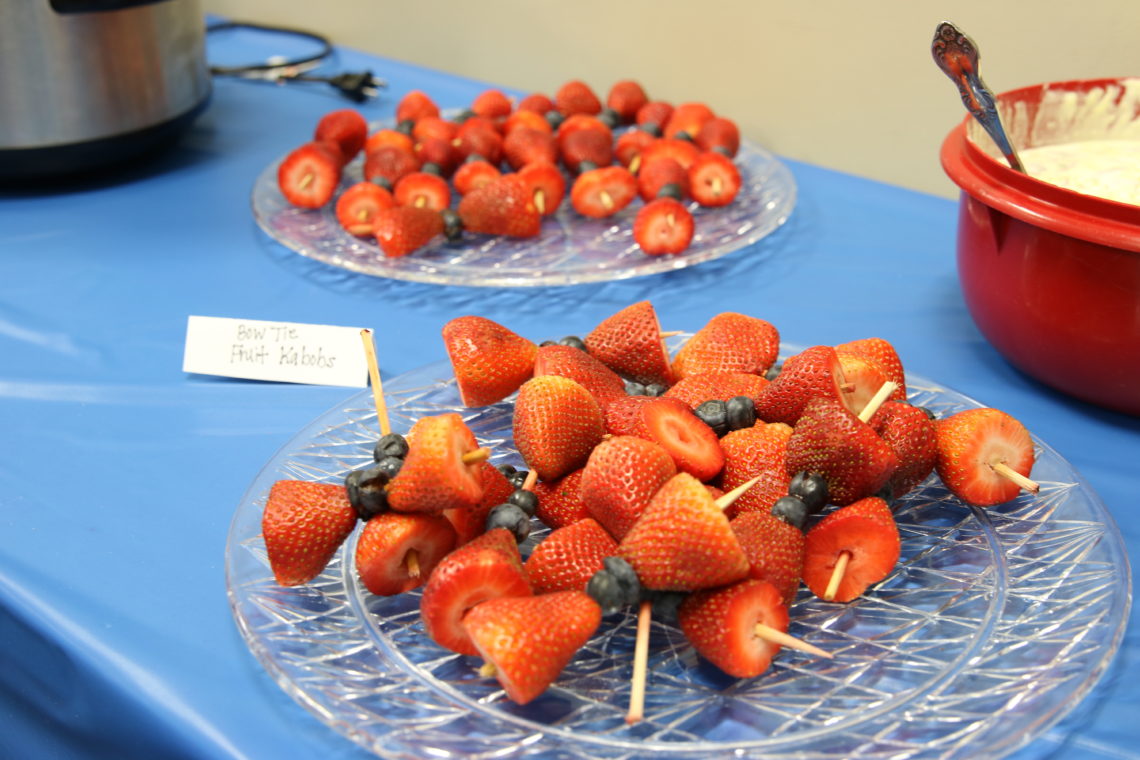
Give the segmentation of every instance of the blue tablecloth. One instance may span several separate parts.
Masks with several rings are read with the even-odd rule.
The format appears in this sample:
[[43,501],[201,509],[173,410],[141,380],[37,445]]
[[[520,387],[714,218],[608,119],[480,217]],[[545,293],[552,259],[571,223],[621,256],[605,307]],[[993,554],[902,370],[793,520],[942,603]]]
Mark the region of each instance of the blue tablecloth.
[[[1134,508],[1140,421],[1071,400],[1014,371],[979,335],[963,306],[954,266],[955,203],[790,160],[800,195],[790,223],[762,243],[693,269],[621,282],[566,288],[494,290],[416,285],[360,276],[310,261],[268,241],[250,217],[250,185],[261,170],[307,136],[321,114],[346,104],[320,85],[283,86],[218,79],[211,104],[178,147],[144,166],[125,169],[113,178],[44,190],[4,191],[0,198],[0,757],[22,758],[92,757],[203,758],[365,757],[364,751],[320,722],[278,688],[251,655],[234,624],[226,599],[223,560],[228,526],[236,504],[261,465],[311,419],[350,395],[346,389],[210,379],[181,372],[186,317],[190,314],[374,327],[386,377],[444,358],[438,331],[446,320],[461,313],[481,314],[541,338],[581,332],[633,300],[652,299],[666,329],[694,329],[722,310],[752,313],[777,324],[786,340],[806,346],[880,334],[894,343],[910,370],[1012,413],[1074,464],[1113,512],[1134,560],[1140,550],[1140,517]],[[1017,755],[1099,759],[1140,757],[1140,673],[1134,624],[1102,682],[1071,715]],[[390,116],[404,91],[423,88],[444,104],[467,104],[484,84],[342,49],[336,66],[371,69],[392,83],[383,97],[360,108],[370,120]],[[257,53],[261,42],[236,38],[211,49],[236,61]],[[915,161],[937,161],[934,141]]]

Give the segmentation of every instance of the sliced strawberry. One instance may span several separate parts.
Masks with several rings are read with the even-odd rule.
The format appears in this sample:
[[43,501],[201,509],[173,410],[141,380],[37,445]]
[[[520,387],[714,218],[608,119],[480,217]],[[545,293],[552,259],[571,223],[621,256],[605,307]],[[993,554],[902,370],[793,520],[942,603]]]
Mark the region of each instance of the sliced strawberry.
[[648,102],[648,98],[643,88],[638,82],[631,80],[622,80],[613,84],[607,95],[606,106],[616,112],[623,123],[630,123],[634,121],[640,109]]
[[651,255],[677,254],[687,249],[691,242],[694,232],[694,221],[692,215],[684,205],[672,198],[662,197],[648,203],[638,211],[633,223],[633,238],[644,253]]
[[587,518],[554,530],[536,546],[525,564],[525,569],[535,593],[542,594],[560,591],[584,591],[591,577],[603,567],[603,559],[616,554],[618,544],[605,529],[592,518]]
[[892,498],[899,498],[921,483],[934,471],[938,457],[938,450],[936,424],[924,410],[903,402],[886,401],[870,419],[870,424],[885,442],[893,448],[901,463],[889,481]]
[[752,678],[764,672],[781,647],[756,634],[756,625],[761,624],[785,633],[789,624],[789,616],[778,589],[772,584],[761,580],[749,579],[723,589],[694,593],[683,602],[678,612],[681,629],[698,653],[727,674],[739,678]]
[[496,677],[510,699],[521,705],[532,701],[553,683],[573,656],[593,635],[601,621],[601,607],[591,598],[581,591],[566,591],[538,596],[494,599],[478,604],[465,615],[462,623],[482,657],[494,667]]
[[689,375],[677,381],[663,396],[667,398],[674,398],[683,402],[694,410],[703,403],[710,400],[726,400],[738,396],[744,396],[755,399],[770,382],[763,376],[745,372],[703,372]]
[[565,116],[581,113],[592,115],[598,114],[602,109],[602,104],[592,89],[585,83],[579,80],[573,80],[565,83],[557,90],[554,100],[557,109]]
[[[581,172],[588,164],[598,167],[608,168],[613,162],[613,144],[611,135],[593,129],[582,129],[571,132],[563,138],[559,138],[559,154],[564,165],[573,173]],[[623,171],[627,171],[622,167],[614,167]]]
[[419,208],[412,206],[396,206],[379,210],[373,219],[373,232],[378,243],[386,256],[391,258],[404,256],[425,246],[443,232],[444,223],[439,211],[428,208]]
[[346,163],[359,153],[367,140],[368,130],[367,122],[360,113],[352,109],[339,109],[326,114],[319,120],[314,132],[314,141],[329,141],[337,144]]
[[637,181],[626,168],[618,166],[593,169],[578,176],[571,189],[571,202],[575,210],[582,215],[595,218],[603,218],[611,216],[625,208],[637,196]]
[[694,102],[680,103],[674,108],[668,121],[663,125],[663,133],[665,138],[674,138],[678,133],[683,132],[693,139],[698,135],[704,124],[715,117],[715,113],[704,103]]
[[397,105],[395,116],[397,123],[405,121],[416,121],[425,117],[439,117],[440,109],[427,94],[419,90],[414,90],[405,94]]
[[655,311],[650,301],[640,301],[626,307],[602,321],[584,339],[589,352],[620,375],[643,384],[659,383],[663,385],[672,385],[673,377],[668,354],[661,336],[660,325]]
[[268,559],[277,583],[283,586],[293,586],[306,583],[320,574],[343,542],[351,533],[356,523],[356,515],[342,485],[293,480],[279,480],[271,487],[263,514],[261,527]]
[[544,160],[540,160],[529,163],[517,170],[517,175],[529,189],[534,207],[544,216],[552,215],[557,211],[564,197],[566,188],[565,179],[562,173],[556,165]]
[[441,211],[450,207],[451,191],[447,181],[437,175],[423,172],[413,172],[401,178],[395,187],[393,195],[397,205],[431,209]]
[[465,227],[469,232],[527,238],[537,236],[541,229],[541,216],[535,206],[531,192],[526,183],[515,174],[507,174],[472,191],[461,199],[457,211]]
[[689,192],[689,174],[675,159],[667,157],[660,157],[647,164],[642,164],[637,174],[639,196],[647,203],[657,198],[660,191],[666,184],[674,184],[679,187],[683,198],[687,197]]
[[806,542],[804,534],[801,530],[766,511],[756,511],[743,514],[731,520],[730,524],[750,564],[750,578],[767,581],[777,588],[785,605],[790,605],[794,600],[800,584],[806,555]]
[[476,160],[463,163],[455,172],[452,177],[452,182],[457,192],[464,196],[501,176],[500,170],[486,160]]
[[413,151],[403,149],[394,145],[384,145],[367,152],[363,169],[363,175],[366,180],[384,184],[389,188],[393,188],[398,181],[405,175],[419,171],[421,164]]
[[866,406],[888,380],[887,375],[877,363],[861,355],[838,351],[836,353],[839,360],[845,382],[843,393],[843,400],[850,410],[858,416]]
[[477,441],[458,413],[445,413],[438,415],[421,417],[412,427],[407,436],[410,446],[403,465],[388,486],[388,502],[391,509],[400,512],[423,512],[437,514],[445,510],[471,508],[478,504],[484,493],[480,462],[464,463],[463,457],[480,448]]
[[391,596],[406,592],[423,584],[435,567],[455,547],[455,533],[448,519],[438,515],[383,512],[373,517],[365,524],[356,546],[355,561],[358,574],[363,584],[371,593],[382,596]]
[[387,128],[379,130],[368,137],[365,143],[364,150],[366,154],[370,154],[383,147],[393,147],[405,151],[411,155],[414,151],[414,141],[411,136],[396,130]]
[[542,93],[531,93],[524,97],[517,105],[516,111],[532,111],[544,115],[548,112],[555,109],[555,105],[549,96]]
[[785,469],[785,458],[792,428],[782,423],[759,423],[752,427],[729,432],[719,441],[725,460],[721,484],[727,492],[759,475],[762,479],[740,496],[726,511],[730,518],[752,512],[769,512],[773,504],[781,497],[787,495],[791,477]]
[[729,204],[735,199],[741,188],[742,178],[739,170],[730,158],[716,152],[704,152],[697,157],[689,168],[690,194],[700,205],[707,207],[721,207]]
[[877,364],[885,374],[888,380],[895,382],[899,386],[889,398],[898,401],[906,401],[907,397],[905,375],[901,361],[894,347],[887,341],[880,338],[872,337],[840,344],[835,347],[837,352],[859,355]]
[[888,506],[881,498],[868,497],[831,512],[807,533],[803,579],[808,588],[818,597],[824,598],[835,568],[843,552],[849,556],[846,567],[833,601],[848,602],[863,594],[869,586],[886,578],[894,570],[900,555],[900,541],[898,531]]
[[336,217],[341,226],[351,234],[363,237],[374,234],[374,220],[378,212],[386,208],[390,208],[396,204],[390,192],[375,184],[365,180],[349,187],[338,197],[335,209]]
[[598,360],[585,351],[569,346],[553,344],[538,348],[534,362],[533,371],[534,376],[551,375],[559,375],[576,381],[588,390],[594,397],[603,412],[612,402],[626,397],[624,380]]
[[619,541],[627,534],[659,488],[677,473],[677,468],[670,454],[657,443],[634,436],[614,436],[598,444],[590,455],[584,469],[580,486],[581,498],[591,516]]
[[673,105],[665,101],[651,101],[640,107],[638,111],[635,120],[638,126],[643,126],[648,124],[652,124],[663,129],[668,122],[674,109]]
[[551,164],[556,164],[559,159],[559,151],[557,143],[552,133],[524,126],[515,129],[508,133],[503,142],[503,156],[512,169],[517,171],[528,164],[542,161]]
[[[485,533],[487,516],[494,507],[507,501],[508,497],[514,492],[515,488],[498,469],[487,461],[480,463],[479,470],[483,493],[479,502],[473,507],[444,510],[443,514],[451,523],[456,532],[456,546],[462,546]],[[510,542],[515,545],[513,537]]]
[[601,441],[605,431],[602,411],[588,390],[576,382],[564,377],[550,375],[533,378],[522,385],[516,400],[513,421],[514,438],[518,451],[530,468],[536,471],[540,480],[554,480],[583,466],[594,447]]
[[297,207],[311,209],[320,208],[332,200],[340,181],[341,173],[341,159],[338,152],[324,143],[310,142],[291,151],[280,164],[277,175],[278,187],[287,201]]
[[780,336],[778,331],[771,323],[755,317],[733,312],[721,312],[713,317],[679,349],[672,365],[674,373],[678,378],[709,372],[745,372],[763,375],[775,362],[778,357]]
[[688,473],[681,472],[665,483],[652,498],[640,517],[619,545],[619,555],[630,563],[644,587],[655,590],[692,591],[726,585],[742,579],[748,574],[749,564],[725,516],[703,484]]
[[539,520],[552,529],[563,527],[590,516],[581,497],[580,485],[584,472],[584,467],[569,473],[559,479],[547,482],[540,481],[536,482],[533,489],[538,499],[536,514]]
[[703,124],[698,133],[694,136],[695,142],[703,151],[713,151],[722,153],[730,158],[735,156],[739,150],[740,140],[740,134],[737,125],[731,120],[720,117],[714,117]]
[[685,404],[674,399],[657,398],[641,406],[641,416],[645,429],[645,437],[657,443],[673,458],[678,470],[689,473],[700,480],[706,481],[718,475],[724,466],[724,456],[717,434]]
[[1015,498],[1022,487],[994,470],[995,466],[1002,465],[1027,478],[1035,462],[1033,442],[1026,428],[1014,417],[997,409],[982,408],[965,410],[939,420],[936,426],[938,452],[937,471],[944,484],[957,496],[968,503],[980,506],[996,505]]
[[644,147],[641,153],[642,165],[646,165],[660,158],[671,158],[676,161],[687,171],[693,166],[701,152],[695,144],[686,140],[659,138],[652,143]]
[[534,343],[492,320],[479,316],[469,315],[454,318],[443,326],[442,335],[463,404],[470,407],[483,406],[498,402],[515,392],[533,374],[538,347]]
[[[641,154],[644,148],[656,140],[654,136],[640,129],[631,129],[619,135],[614,146],[613,155],[616,160],[635,174],[639,174],[644,165],[641,158]],[[684,179],[687,183],[687,173]]]
[[830,503],[843,506],[879,492],[899,466],[899,460],[893,449],[875,433],[873,429],[853,414],[840,402],[831,399],[817,398],[807,403],[789,439],[785,463],[789,476],[802,471],[817,473],[826,479]]
[[501,90],[490,89],[482,92],[472,101],[471,110],[478,115],[488,118],[495,119],[506,117],[511,113],[513,106],[512,102]]
[[[433,570],[424,587],[420,608],[425,631],[432,640],[449,650],[462,654],[475,656],[479,653],[462,624],[464,616],[477,605],[490,599],[532,596],[532,588],[521,565],[516,547],[513,557],[504,549],[481,538],[454,551],[445,557]],[[504,528],[496,528],[485,535],[486,539],[505,538],[513,548],[516,542],[511,534]]]
[[779,374],[755,400],[757,417],[768,422],[783,422],[793,426],[799,418],[805,405],[813,398],[820,397],[841,401],[844,381],[841,365],[834,349],[827,346],[813,346],[789,358],[783,365]]

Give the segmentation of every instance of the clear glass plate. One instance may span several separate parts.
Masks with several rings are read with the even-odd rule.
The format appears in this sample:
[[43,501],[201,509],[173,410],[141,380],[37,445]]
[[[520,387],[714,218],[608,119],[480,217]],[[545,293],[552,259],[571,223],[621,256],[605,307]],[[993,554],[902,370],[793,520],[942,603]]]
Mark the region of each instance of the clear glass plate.
[[[833,653],[831,661],[784,649],[767,672],[755,679],[733,680],[699,658],[676,627],[656,620],[652,626],[645,721],[629,728],[626,722],[636,617],[627,611],[605,618],[598,632],[544,695],[522,708],[508,701],[493,679],[478,676],[479,659],[449,653],[425,637],[418,615],[419,592],[379,599],[361,587],[353,565],[355,534],[321,576],[301,588],[281,588],[270,575],[259,524],[268,488],[281,477],[340,482],[347,471],[368,462],[379,428],[369,392],[361,392],[308,425],[264,466],[237,507],[226,547],[227,591],[236,621],[251,650],[280,686],[329,726],[382,757],[704,758],[713,757],[838,760],[851,757],[954,758],[1002,757],[1032,740],[1076,706],[1103,673],[1120,643],[1130,603],[1130,574],[1121,536],[1099,498],[1064,459],[1040,440],[1034,475],[1042,490],[989,510],[964,506],[934,476],[896,505],[903,555],[894,573],[851,604],[824,603],[803,589],[791,610],[791,633]],[[420,416],[458,410],[497,462],[522,463],[512,447],[510,401],[479,409],[462,408],[449,365],[443,361],[392,379],[384,384],[393,429],[403,432]],[[922,378],[909,377],[911,400],[943,414],[979,404]],[[547,531],[540,528],[523,546],[525,555]]]
[[[796,183],[789,169],[763,148],[744,141],[735,159],[743,178],[743,186],[731,206],[709,210],[690,202],[695,220],[695,236],[688,250],[676,255],[648,256],[632,240],[632,221],[642,204],[639,200],[609,219],[595,220],[580,216],[565,201],[558,212],[545,220],[540,236],[532,240],[469,234],[461,243],[448,243],[442,239],[406,257],[386,258],[376,243],[349,235],[337,221],[331,204],[319,210],[298,209],[287,203],[277,187],[277,160],[258,176],[252,192],[253,213],[260,227],[275,240],[300,254],[346,270],[387,278],[444,285],[515,287],[520,286],[555,286],[622,279],[684,268],[720,257],[754,243],[773,232],[789,218],[796,201]],[[343,187],[361,180],[362,159],[358,158],[347,167]]]

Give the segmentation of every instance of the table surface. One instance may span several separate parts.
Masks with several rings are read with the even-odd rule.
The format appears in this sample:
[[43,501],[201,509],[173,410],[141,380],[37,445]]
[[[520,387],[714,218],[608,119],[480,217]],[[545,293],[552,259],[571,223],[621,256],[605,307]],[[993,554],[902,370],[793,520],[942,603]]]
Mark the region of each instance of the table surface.
[[[982,338],[964,308],[954,263],[956,203],[789,160],[800,194],[791,220],[770,238],[722,259],[677,272],[597,285],[514,290],[427,286],[355,275],[296,255],[263,236],[250,215],[250,186],[259,172],[309,135],[321,114],[347,104],[321,85],[282,86],[218,79],[210,105],[177,147],[143,166],[124,168],[113,177],[46,189],[0,190],[0,643],[0,757],[361,758],[369,755],[293,702],[256,662],[236,629],[226,598],[223,562],[228,525],[243,492],[265,461],[309,421],[353,393],[343,388],[251,382],[185,375],[180,368],[188,314],[374,327],[385,378],[444,358],[439,329],[453,315],[478,313],[539,338],[586,332],[598,321],[635,300],[652,299],[665,329],[694,329],[722,310],[765,317],[793,344],[831,344],[875,334],[892,340],[909,370],[1011,413],[1074,465],[1113,513],[1134,562],[1140,549],[1140,517],[1133,504],[1140,421],[1058,395],[1010,367]],[[1110,668],[1091,694],[1069,716],[1014,757],[1140,758],[1140,666],[1134,624]],[[422,88],[443,104],[466,104],[487,84],[341,49],[330,69],[369,68],[391,83],[382,97],[359,108],[371,120],[390,117],[403,92]],[[211,62],[236,62],[280,49],[279,41],[231,34],[211,41]],[[928,153],[913,160],[936,161],[937,135]]]

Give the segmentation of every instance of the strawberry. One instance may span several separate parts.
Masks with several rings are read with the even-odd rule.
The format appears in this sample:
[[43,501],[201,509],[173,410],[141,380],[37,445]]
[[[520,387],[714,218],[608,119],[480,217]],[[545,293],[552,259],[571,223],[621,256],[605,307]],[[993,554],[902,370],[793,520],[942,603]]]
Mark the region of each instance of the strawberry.
[[524,97],[517,105],[516,111],[532,111],[543,115],[552,110],[555,110],[555,104],[547,95],[540,93],[531,93]]
[[664,137],[673,139],[678,133],[683,132],[691,138],[696,138],[704,124],[715,117],[714,113],[706,104],[697,102],[680,103],[674,108],[667,122],[662,125]]
[[823,598],[841,554],[845,552],[849,555],[848,563],[833,600],[846,603],[860,596],[869,586],[886,578],[897,564],[900,554],[900,541],[898,531],[888,506],[881,498],[867,497],[828,514],[806,534],[803,581],[816,596]]
[[556,108],[565,116],[570,116],[577,113],[596,115],[602,110],[602,104],[592,89],[586,84],[579,80],[573,80],[565,83],[556,91],[554,100]]
[[553,128],[543,115],[545,112],[524,109],[520,109],[508,116],[503,124],[503,134],[507,135],[516,128],[529,128],[550,134],[554,133]]
[[434,116],[429,116],[418,119],[412,130],[413,144],[429,140],[440,140],[446,142],[454,141],[461,127],[453,121]]
[[591,518],[585,518],[570,525],[554,530],[536,546],[525,564],[525,570],[535,592],[539,594],[570,590],[584,591],[591,577],[602,568],[604,558],[616,555],[617,543],[598,522]]
[[734,122],[725,118],[715,117],[705,122],[694,137],[694,141],[702,151],[718,151],[731,158],[738,152],[740,141],[739,129]]
[[[688,172],[702,152],[693,143],[685,140],[661,138],[645,146],[642,150],[641,155],[642,165],[646,165],[659,158],[671,158],[676,161]],[[690,176],[690,184],[692,180]]]
[[620,543],[618,552],[634,569],[644,587],[655,590],[691,591],[725,585],[742,579],[748,574],[749,564],[725,516],[702,483],[687,473],[681,472],[665,483],[652,498],[640,517]]
[[778,589],[772,584],[762,580],[749,579],[723,589],[696,593],[685,599],[678,611],[680,626],[686,637],[699,654],[730,676],[749,679],[764,673],[781,646],[756,635],[755,628],[759,623],[786,633],[789,623],[789,616]]
[[363,170],[363,175],[366,180],[386,185],[390,189],[405,175],[419,171],[421,164],[413,151],[405,150],[394,145],[384,145],[366,154]]
[[408,135],[394,129],[381,129],[369,136],[366,141],[364,147],[365,154],[370,154],[383,147],[394,147],[412,154],[414,150],[414,140]]
[[510,699],[521,705],[532,701],[552,684],[573,656],[593,635],[601,622],[601,607],[591,598],[581,591],[566,591],[538,596],[492,599],[477,605],[464,616],[462,624],[482,657],[494,667],[496,677]]
[[633,238],[643,252],[649,255],[660,255],[680,253],[688,248],[693,236],[695,227],[692,215],[684,205],[671,198],[663,197],[649,202],[638,211],[633,224]]
[[907,399],[905,375],[901,361],[893,346],[887,341],[880,338],[873,337],[840,344],[834,347],[838,353],[859,355],[875,363],[883,372],[888,380],[895,382],[899,387],[888,397],[892,400],[903,401]]
[[921,409],[903,402],[887,401],[878,409],[869,422],[875,431],[894,450],[901,464],[889,480],[892,498],[899,498],[925,480],[935,468],[938,456],[937,434],[935,422]]
[[938,456],[936,465],[939,476],[950,491],[968,503],[980,506],[996,505],[1015,498],[1021,487],[995,471],[994,466],[1003,465],[1026,477],[1031,472],[1035,459],[1032,439],[1026,429],[1017,419],[997,409],[981,408],[965,410],[939,420],[936,425]]
[[469,232],[526,238],[537,236],[541,229],[541,216],[535,206],[532,195],[526,183],[515,174],[507,174],[472,191],[461,199],[457,211],[465,227]]
[[476,189],[502,176],[500,170],[486,160],[476,160],[463,163],[455,172],[452,177],[452,182],[457,192],[464,196]]
[[502,91],[495,89],[489,89],[479,94],[472,102],[470,108],[476,114],[487,118],[494,119],[506,117],[511,113],[513,106],[511,101]]
[[588,352],[622,376],[643,384],[658,383],[671,386],[673,379],[668,354],[661,336],[659,322],[655,311],[650,301],[640,301],[626,307],[602,321],[584,339]]
[[314,132],[314,140],[320,142],[324,141],[336,143],[346,164],[361,151],[368,137],[368,128],[366,120],[360,113],[352,109],[339,109],[326,114],[319,120]]
[[437,514],[448,509],[472,508],[479,503],[484,493],[480,462],[464,463],[462,457],[480,448],[478,443],[457,412],[444,414],[423,417],[415,422],[408,434],[410,446],[403,465],[388,486],[388,502],[391,509],[400,512],[422,512]]
[[843,401],[851,411],[857,415],[861,413],[866,406],[889,379],[877,363],[861,355],[837,351],[837,355],[845,382],[843,394]]
[[416,121],[425,117],[436,117],[440,116],[440,110],[433,100],[425,93],[419,90],[414,90],[405,94],[397,105],[395,116],[397,123],[405,121]]
[[690,194],[700,205],[707,207],[720,207],[730,204],[739,193],[742,183],[742,178],[739,170],[730,158],[715,152],[704,152],[697,157],[689,168]]
[[311,209],[319,208],[330,202],[340,182],[342,161],[339,152],[325,143],[311,142],[292,150],[279,165],[277,176],[278,186],[282,194],[289,203],[297,207]]
[[570,346],[554,344],[537,348],[533,371],[534,376],[551,375],[559,375],[576,381],[591,393],[603,412],[610,403],[626,397],[624,380],[598,360],[586,352]]
[[434,209],[409,206],[396,206],[379,210],[375,215],[373,221],[373,232],[378,243],[386,256],[392,258],[404,256],[425,246],[443,232],[444,223],[439,211]]
[[539,499],[536,511],[537,518],[550,528],[555,529],[568,525],[590,516],[581,498],[580,484],[585,468],[580,468],[556,480],[548,482],[539,481],[535,483],[533,491]]
[[808,402],[788,441],[785,465],[789,476],[801,471],[818,473],[826,480],[830,503],[842,506],[879,492],[899,466],[899,460],[893,449],[875,433],[871,427],[860,420],[841,403],[832,399],[816,398]]
[[[451,523],[456,532],[456,546],[462,546],[485,533],[487,516],[494,507],[507,501],[508,497],[514,492],[515,488],[498,469],[487,461],[482,461],[479,470],[483,494],[479,502],[473,507],[444,510],[443,514]],[[516,542],[511,538],[512,545]]]
[[498,166],[503,156],[503,137],[492,127],[479,127],[472,129],[461,129],[459,135],[453,143],[461,159],[465,160],[474,155],[484,159],[493,165]]
[[442,559],[428,577],[420,602],[420,611],[426,634],[440,646],[460,654],[476,656],[478,652],[462,624],[463,616],[478,604],[491,599],[532,596],[532,587],[523,569],[514,538],[506,528],[496,528],[475,541],[457,549]]
[[619,541],[626,535],[660,487],[677,473],[677,468],[670,454],[654,442],[633,436],[621,435],[609,438],[596,446],[584,467],[580,487],[581,498],[591,516]]
[[635,117],[636,125],[641,126],[652,124],[663,129],[668,122],[673,112],[674,108],[670,103],[663,101],[651,101],[640,107]]
[[778,357],[780,339],[778,330],[767,321],[735,312],[723,312],[714,316],[681,347],[673,362],[672,367],[676,377],[683,378],[689,375],[711,372],[744,372],[762,375],[773,365]]
[[566,139],[575,133],[583,131],[592,132],[604,137],[606,142],[613,144],[613,133],[610,127],[596,116],[580,113],[567,117],[557,128],[556,137],[560,150],[564,149]]
[[500,324],[484,317],[470,315],[453,318],[442,328],[442,336],[456,379],[457,385],[463,405],[471,407],[488,405],[500,401],[516,391],[533,374],[538,348],[533,342],[522,337]]
[[588,390],[578,383],[568,378],[550,375],[533,378],[523,384],[516,399],[513,421],[514,440],[521,456],[542,480],[553,480],[583,466],[595,445],[601,441],[605,431],[602,411]]
[[694,410],[704,402],[710,400],[725,400],[738,396],[744,396],[755,399],[770,382],[763,376],[745,372],[703,372],[689,375],[677,381],[663,396],[667,398],[674,398],[683,402]]
[[767,512],[780,497],[787,495],[791,476],[787,473],[784,463],[792,428],[782,423],[759,423],[752,427],[728,432],[720,441],[725,460],[721,483],[724,490],[730,490],[761,474],[762,479],[737,499],[726,511],[730,518],[753,512]]
[[662,187],[668,184],[676,184],[680,189],[683,197],[688,196],[689,177],[688,172],[674,159],[667,157],[660,157],[650,163],[641,165],[637,173],[638,191],[642,199],[647,203],[657,198]]
[[[582,170],[587,161],[597,167],[609,167],[613,162],[613,143],[610,135],[594,129],[580,129],[569,133],[565,138],[559,138],[559,151],[563,164],[572,172],[576,173]],[[624,171],[623,167],[615,167]]]
[[335,213],[338,221],[345,230],[354,235],[363,237],[373,235],[375,216],[380,210],[391,207],[396,204],[390,192],[375,184],[367,181],[362,181],[351,186],[340,195],[335,206]]
[[278,584],[284,586],[293,586],[306,583],[320,574],[343,542],[351,533],[356,523],[356,514],[349,501],[342,485],[293,480],[279,480],[271,487],[262,518],[262,532],[271,569]]
[[458,149],[451,140],[428,137],[415,143],[413,150],[421,165],[431,163],[437,165],[444,176],[450,176],[462,161],[462,157]]
[[750,564],[750,578],[767,581],[777,588],[785,605],[791,605],[795,598],[799,587],[805,560],[806,548],[805,536],[801,530],[766,511],[756,511],[742,514],[731,520],[730,524]]
[[363,584],[371,593],[382,596],[390,596],[400,594],[422,585],[436,566],[455,547],[455,533],[448,519],[438,515],[383,512],[373,517],[365,524],[356,546],[355,561],[358,574]]
[[[616,140],[613,151],[614,158],[633,173],[638,174],[643,166],[641,155],[643,149],[657,139],[649,133],[639,129],[631,129],[621,134]],[[687,173],[684,181],[687,181]]]
[[474,132],[491,133],[502,136],[501,123],[500,119],[494,119],[476,115],[470,115],[459,125],[456,133],[455,138],[462,138]]
[[447,181],[437,175],[424,172],[413,172],[401,178],[395,186],[393,196],[397,205],[432,209],[439,212],[450,207],[451,191]]
[[564,197],[566,188],[565,179],[562,173],[556,165],[544,160],[536,160],[521,167],[517,172],[519,179],[524,182],[529,190],[535,208],[544,216],[552,215],[557,211]]
[[641,406],[640,415],[644,430],[643,437],[656,442],[673,458],[678,470],[686,472],[703,481],[713,478],[723,469],[724,456],[716,433],[685,404],[675,399],[655,398]]
[[841,365],[834,349],[827,346],[813,346],[789,358],[783,365],[780,372],[755,400],[757,417],[768,422],[783,422],[793,426],[799,418],[806,403],[817,396],[838,401],[842,399],[841,387],[844,382]]
[[606,106],[616,112],[623,123],[630,123],[634,121],[639,111],[648,101],[648,97],[640,84],[632,80],[622,80],[613,84],[607,95]]
[[607,433],[614,436],[623,435],[631,435],[641,438],[646,438],[646,428],[641,416],[642,407],[655,397],[643,396],[630,396],[620,399],[616,399],[608,405],[604,411],[605,417],[605,424]]
[[571,202],[575,210],[582,215],[594,218],[605,218],[623,210],[637,195],[637,181],[627,169],[617,166],[593,169],[585,172],[578,176],[571,189]]
[[523,126],[512,130],[503,140],[503,156],[510,167],[516,171],[531,163],[542,161],[553,164],[557,163],[559,159],[559,151],[557,143],[554,137],[551,133]]

